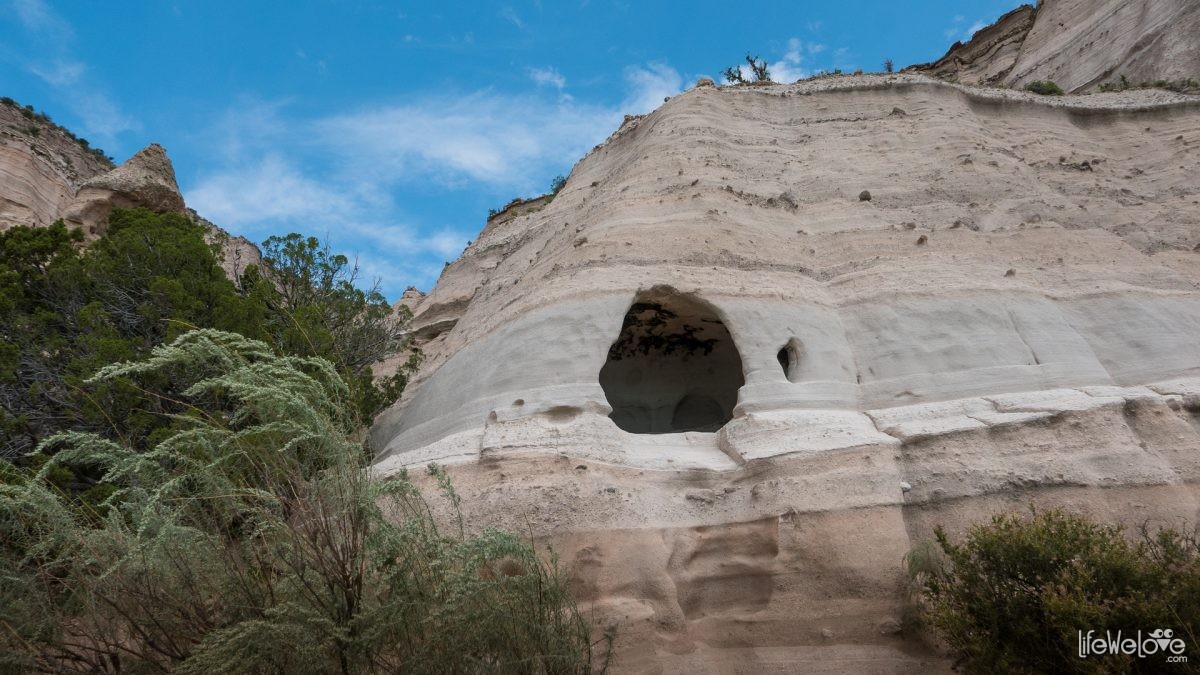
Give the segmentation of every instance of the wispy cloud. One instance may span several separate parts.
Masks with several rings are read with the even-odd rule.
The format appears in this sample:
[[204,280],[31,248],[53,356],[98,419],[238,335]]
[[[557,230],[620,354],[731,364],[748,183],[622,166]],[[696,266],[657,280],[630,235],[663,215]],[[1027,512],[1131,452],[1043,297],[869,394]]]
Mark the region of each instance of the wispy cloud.
[[[610,111],[611,119],[616,120],[622,113],[644,114],[656,109],[669,97],[678,94],[682,89],[683,82],[682,77],[675,69],[664,63],[660,62],[626,68],[625,78],[629,88],[629,94],[618,110]],[[610,133],[613,128],[607,128]],[[612,127],[611,123],[605,127]]]
[[562,90],[566,85],[566,78],[553,67],[547,67],[545,68],[530,68],[528,72],[531,79],[540,86],[551,86],[557,89]]
[[111,147],[121,133],[139,128],[137,121],[121,110],[120,106],[94,81],[88,77],[89,66],[73,57],[74,30],[71,25],[59,16],[43,0],[12,0],[10,7],[34,47],[25,52],[23,66],[50,86],[82,122],[85,133],[101,143]]
[[770,64],[772,79],[778,82],[789,83],[810,76],[810,70],[803,65],[807,56],[817,55],[826,49],[826,45],[814,43],[804,43],[798,38],[793,37],[788,41],[787,49],[782,58],[777,60]]
[[504,6],[499,12],[500,17],[508,21],[521,30],[526,30],[526,24],[511,6]]
[[404,271],[391,279],[430,284],[441,269],[428,263],[432,259],[454,259],[477,230],[478,223],[415,223],[394,203],[393,194],[406,189],[473,189],[508,194],[534,194],[544,188],[550,174],[560,173],[617,128],[624,114],[649,112],[682,89],[682,75],[665,63],[652,63],[625,69],[625,95],[618,105],[582,103],[544,91],[548,87],[559,93],[567,80],[553,68],[530,69],[530,78],[544,90],[515,95],[488,89],[465,95],[438,93],[316,118],[294,117],[288,101],[242,101],[207,134],[221,162],[184,191],[188,204],[218,224],[256,234],[272,233],[293,223],[326,228],[353,250],[367,251],[363,269]]
[[967,42],[973,37],[975,33],[990,25],[991,21],[980,19],[968,24],[965,16],[960,14],[954,16],[949,27],[945,29],[944,34],[947,40]]
[[12,0],[11,5],[15,15],[25,30],[37,33],[58,42],[65,42],[74,38],[74,32],[70,24],[57,15],[41,0]]
[[187,194],[188,203],[214,221],[226,226],[239,227],[280,220],[321,218],[326,214],[344,213],[352,208],[352,202],[337,191],[327,188],[322,181],[306,176],[296,164],[276,154],[272,154],[255,163],[229,168],[211,176]]

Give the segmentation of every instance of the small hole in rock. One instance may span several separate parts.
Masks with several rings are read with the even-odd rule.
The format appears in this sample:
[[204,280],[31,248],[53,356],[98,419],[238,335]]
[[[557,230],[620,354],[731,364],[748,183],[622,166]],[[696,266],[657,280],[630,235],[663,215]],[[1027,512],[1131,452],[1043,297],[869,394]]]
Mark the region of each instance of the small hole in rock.
[[796,338],[792,338],[777,352],[777,358],[785,375],[790,382],[799,382],[801,378],[802,361],[805,354],[805,350],[802,342]]

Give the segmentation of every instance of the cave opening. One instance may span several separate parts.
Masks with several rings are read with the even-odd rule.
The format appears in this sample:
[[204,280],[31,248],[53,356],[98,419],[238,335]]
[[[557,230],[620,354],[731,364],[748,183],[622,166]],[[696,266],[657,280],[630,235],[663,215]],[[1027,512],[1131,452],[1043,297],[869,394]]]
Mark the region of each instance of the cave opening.
[[610,416],[619,428],[631,433],[656,434],[692,431],[715,432],[732,418],[739,388],[745,383],[741,359],[730,333],[713,308],[701,300],[664,287],[656,287],[637,296],[625,316],[620,333],[612,345],[598,379],[613,410]]

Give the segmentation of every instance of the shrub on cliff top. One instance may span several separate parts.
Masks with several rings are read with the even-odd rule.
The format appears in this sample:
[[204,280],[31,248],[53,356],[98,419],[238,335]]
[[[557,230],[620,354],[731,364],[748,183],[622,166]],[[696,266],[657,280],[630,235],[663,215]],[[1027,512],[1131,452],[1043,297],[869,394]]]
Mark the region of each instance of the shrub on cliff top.
[[[1152,533],[1144,527],[1140,541],[1131,544],[1120,527],[1096,523],[1086,518],[1054,510],[1022,516],[1007,513],[970,528],[960,543],[954,543],[940,527],[936,529],[936,545],[920,545],[907,557],[922,619],[946,641],[967,672],[1187,672],[1200,656],[1200,547],[1194,534],[1165,529]],[[1092,653],[1079,657],[1080,631],[1135,637],[1140,630],[1144,639],[1161,628],[1184,642],[1188,663],[1172,663],[1161,653],[1140,658],[1123,654]]]
[[726,81],[731,84],[742,84],[750,81],[759,82],[770,82],[770,75],[767,61],[756,56],[752,56],[748,53],[743,57],[749,67],[753,80],[747,80],[743,74],[740,66],[732,66],[727,68],[723,71],[723,75]]

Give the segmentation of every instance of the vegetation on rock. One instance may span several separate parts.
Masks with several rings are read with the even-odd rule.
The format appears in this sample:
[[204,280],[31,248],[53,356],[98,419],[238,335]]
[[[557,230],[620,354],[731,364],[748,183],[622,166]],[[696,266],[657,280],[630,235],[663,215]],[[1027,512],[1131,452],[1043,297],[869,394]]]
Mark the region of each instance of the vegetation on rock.
[[[110,168],[114,166],[113,158],[105,154],[101,149],[91,146],[88,140],[76,135],[68,129],[53,122],[50,116],[44,112],[38,111],[31,105],[22,106],[11,97],[3,96],[0,100],[0,104],[18,111],[24,118],[33,122],[40,123],[61,133],[76,143],[86,152]],[[36,124],[22,129],[27,134],[39,138],[41,129]]]
[[1050,95],[1059,96],[1065,93],[1058,85],[1051,81],[1042,81],[1038,80],[1027,84],[1024,89],[1033,93],[1041,95]]
[[[321,358],[279,355],[274,346],[236,334],[205,329],[184,332],[143,360],[107,366],[83,383],[91,387],[124,387],[143,395],[143,412],[169,420],[151,440],[136,445],[92,433],[65,432],[44,442],[56,450],[33,478],[0,487],[0,670],[15,672],[160,672],[202,673],[517,672],[573,673],[591,670],[589,630],[573,607],[559,574],[516,537],[492,530],[468,537],[460,525],[449,535],[438,528],[429,505],[406,475],[375,481],[368,475],[361,443],[352,440],[360,424],[352,392],[333,363]],[[94,509],[61,492],[49,479],[57,469],[90,466],[107,495]],[[454,512],[459,502],[444,474],[430,467]]]
[[747,80],[741,69],[741,66],[730,66],[723,71],[723,76],[728,83],[733,84],[743,84],[749,82],[770,82],[771,80],[767,61],[756,56],[751,56],[748,52],[744,58],[750,69],[752,80]]
[[1194,94],[1200,93],[1200,81],[1192,78],[1185,78],[1177,80],[1167,80],[1163,79],[1151,81],[1144,81],[1136,84],[1130,81],[1125,75],[1121,75],[1117,82],[1103,83],[1097,88],[1102,92],[1110,92],[1125,91],[1131,89],[1149,89],[1153,88],[1162,89],[1179,93]]
[[1172,664],[1161,654],[1143,658],[1117,653],[1078,655],[1080,631],[1131,637],[1165,628],[1184,641],[1190,664],[1200,657],[1200,546],[1194,533],[1143,528],[1139,542],[1131,542],[1119,526],[1099,524],[1081,516],[1053,510],[1022,516],[1014,514],[997,515],[988,523],[974,526],[955,544],[939,526],[935,541],[917,547],[906,558],[922,619],[944,639],[967,672],[1171,672],[1173,668],[1187,673],[1188,663]]

